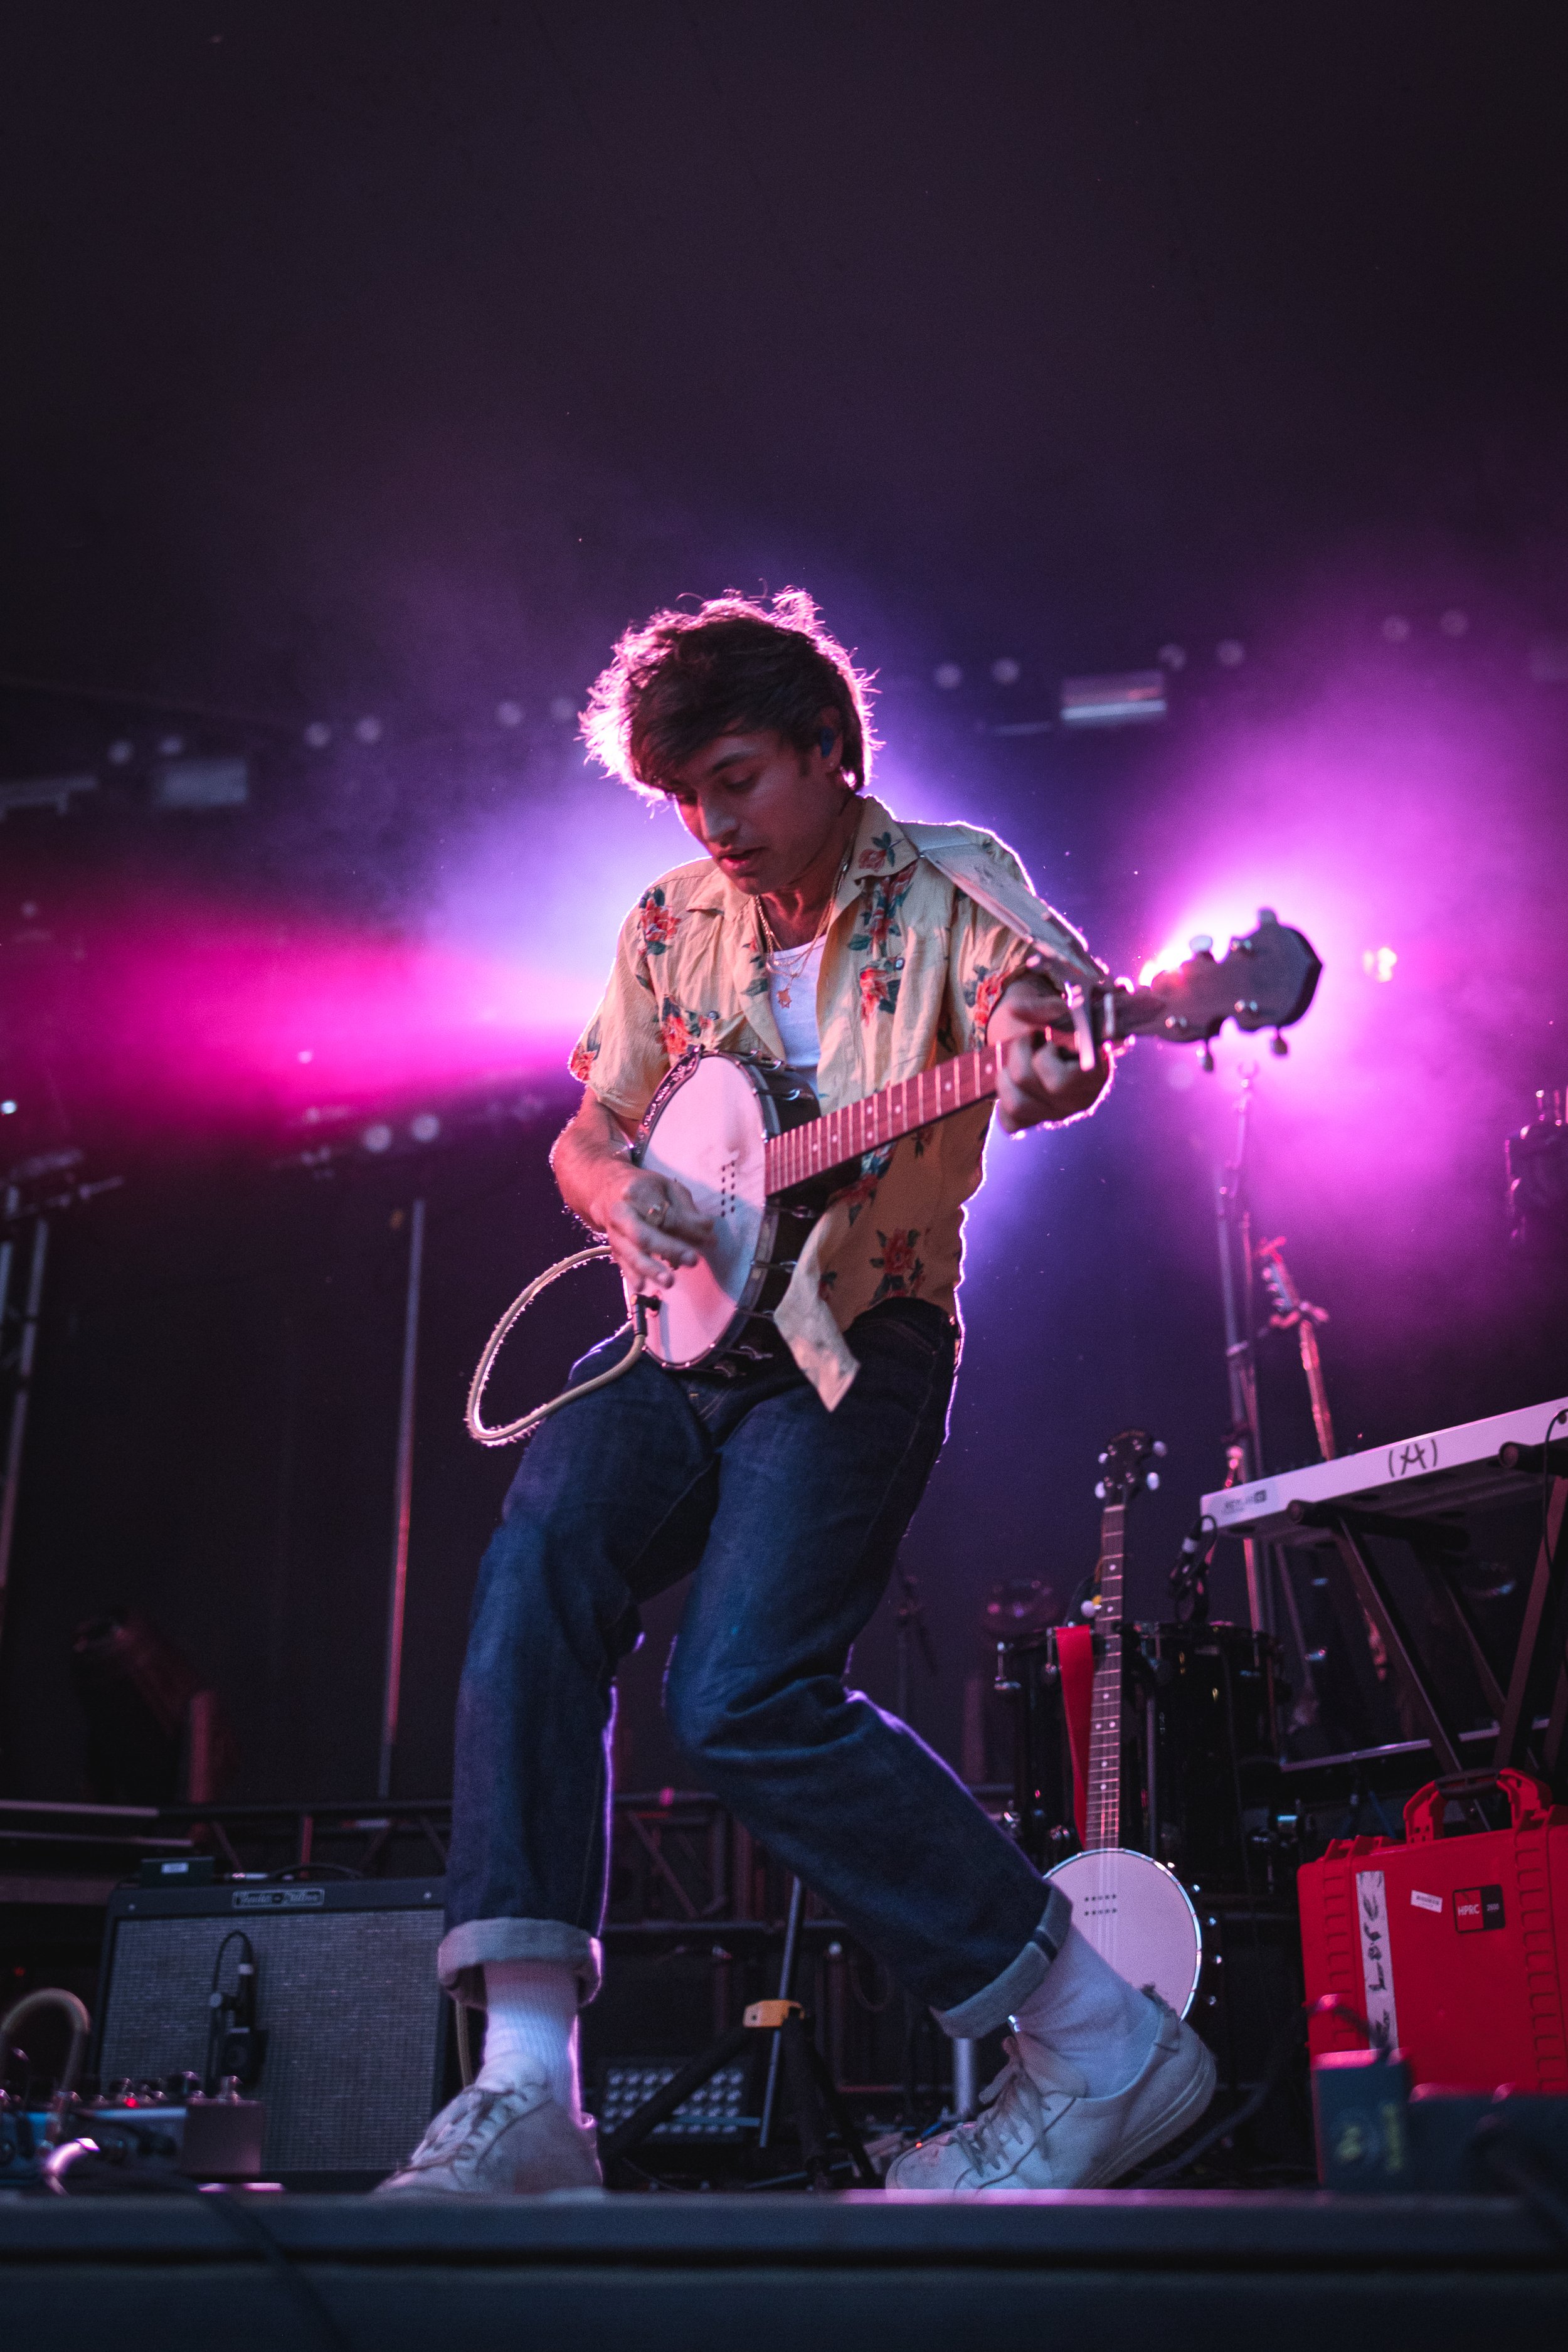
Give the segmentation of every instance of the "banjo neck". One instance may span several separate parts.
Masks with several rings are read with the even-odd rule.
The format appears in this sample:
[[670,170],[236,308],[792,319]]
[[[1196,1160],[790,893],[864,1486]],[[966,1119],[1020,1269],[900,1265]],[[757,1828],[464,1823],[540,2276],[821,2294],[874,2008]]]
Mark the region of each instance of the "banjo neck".
[[1158,1488],[1159,1472],[1148,1465],[1166,1452],[1163,1444],[1142,1430],[1126,1429],[1111,1438],[1099,1458],[1103,1475],[1095,1490],[1102,1504],[1097,1604],[1095,1608],[1097,1657],[1091,1685],[1084,1845],[1090,1853],[1121,1846],[1121,1738],[1125,1538],[1127,1510],[1132,1497],[1143,1488]]
[[1086,1798],[1086,1849],[1091,1851],[1119,1846],[1121,1769],[1121,1723],[1122,1698],[1122,1632],[1126,1503],[1122,1500],[1107,1501],[1102,1516],[1098,1622],[1103,1629],[1092,1681]]
[[993,1097],[996,1091],[996,1055],[994,1048],[976,1047],[837,1110],[811,1119],[766,1141],[764,1161],[764,1187],[769,1197],[784,1193],[964,1108]]
[[[1150,986],[1113,982],[1088,991],[1071,985],[1060,1003],[1037,1016],[1039,1027],[1076,1038],[1081,1065],[1091,1068],[1100,1044],[1149,1033],[1171,1044],[1206,1045],[1228,1019],[1247,1033],[1289,1024],[1301,1016],[1312,999],[1321,965],[1305,937],[1279,923],[1270,909],[1261,909],[1257,928],[1216,961],[1207,940],[1194,940],[1192,956],[1175,970],[1156,972]],[[787,1193],[997,1093],[995,1050],[983,1045],[767,1139],[763,1182],[769,1198]],[[1274,1051],[1285,1051],[1283,1040],[1277,1034]]]

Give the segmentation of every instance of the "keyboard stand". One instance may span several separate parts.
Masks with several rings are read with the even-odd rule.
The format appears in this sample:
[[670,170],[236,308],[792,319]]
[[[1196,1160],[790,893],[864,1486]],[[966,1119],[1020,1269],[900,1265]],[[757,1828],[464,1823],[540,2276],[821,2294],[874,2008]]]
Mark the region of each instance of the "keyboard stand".
[[[1364,1525],[1373,1516],[1342,1505],[1293,1502],[1289,1508],[1293,1524],[1320,1529],[1331,1537],[1362,1606],[1381,1637],[1394,1672],[1410,1696],[1444,1775],[1464,1771],[1456,1727],[1450,1722],[1407,1630],[1402,1613],[1383,1576],[1364,1548],[1364,1535],[1375,1532],[1411,1543],[1415,1530],[1395,1520],[1383,1520],[1373,1528]],[[1467,1635],[1473,1657],[1479,1652],[1472,1632],[1446,1580],[1434,1579],[1435,1589],[1444,1596]],[[1488,1702],[1500,1711],[1502,1694],[1484,1660],[1478,1658],[1485,1681],[1497,1695]],[[1431,1545],[1416,1540],[1411,1548],[1430,1557]]]
[[1552,1478],[1542,1541],[1539,1547],[1518,1647],[1504,1703],[1499,1712],[1499,1734],[1494,1760],[1496,1768],[1528,1767],[1536,1760],[1530,1747],[1532,1717],[1546,1701],[1546,1685],[1554,1680],[1546,1730],[1542,1738],[1539,1764],[1551,1784],[1557,1789],[1565,1728],[1568,1725],[1568,1562],[1562,1559],[1561,1537],[1568,1499],[1568,1475]]

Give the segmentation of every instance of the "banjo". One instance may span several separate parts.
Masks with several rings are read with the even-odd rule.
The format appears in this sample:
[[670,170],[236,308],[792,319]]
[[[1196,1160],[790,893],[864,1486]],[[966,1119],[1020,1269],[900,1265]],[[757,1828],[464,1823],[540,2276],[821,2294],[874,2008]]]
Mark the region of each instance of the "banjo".
[[[749,1324],[767,1323],[786,1289],[806,1236],[835,1188],[833,1179],[864,1156],[996,1094],[996,1052],[982,1045],[826,1115],[798,1072],[757,1058],[699,1048],[676,1064],[650,1102],[632,1153],[638,1165],[682,1183],[712,1224],[712,1235],[694,1266],[675,1269],[674,1285],[656,1299],[631,1301],[650,1353],[670,1370],[718,1363],[744,1345]],[[1279,1030],[1300,1019],[1311,1002],[1321,966],[1307,940],[1263,908],[1254,932],[1233,940],[1220,961],[1203,941],[1179,970],[1135,990],[1124,982],[1069,991],[1048,1025],[1076,1039],[1083,1067],[1091,1069],[1101,1043],[1142,1034],[1204,1048],[1228,1018],[1245,1031]],[[1287,1050],[1277,1033],[1273,1051]]]
[[1180,2015],[1186,2015],[1197,1989],[1203,1952],[1199,1918],[1184,1887],[1168,1869],[1150,1855],[1121,1845],[1123,1580],[1126,1510],[1133,1494],[1158,1486],[1158,1473],[1145,1465],[1165,1450],[1142,1431],[1128,1430],[1114,1436],[1100,1458],[1103,1475],[1097,1491],[1103,1502],[1097,1617],[1097,1657],[1091,1688],[1084,1849],[1046,1873],[1072,1900],[1074,1925],[1108,1963],[1134,1986],[1150,1986]]
[[[510,1423],[492,1427],[481,1418],[486,1386],[506,1338],[544,1287],[574,1268],[613,1255],[603,1243],[569,1255],[533,1279],[507,1309],[489,1339],[470,1383],[464,1423],[475,1442],[491,1447],[523,1440],[558,1410],[621,1377],[646,1351],[671,1370],[707,1366],[733,1373],[742,1358],[764,1352],[747,1333],[772,1341],[772,1322],[812,1228],[847,1170],[866,1157],[997,1093],[996,1052],[982,1045],[826,1115],[800,1073],[759,1057],[697,1048],[674,1066],[650,1102],[631,1154],[637,1164],[685,1185],[712,1230],[694,1265],[672,1267],[673,1282],[655,1297],[626,1293],[633,1345],[616,1364]],[[1205,1068],[1214,1066],[1207,1043],[1229,1019],[1245,1032],[1274,1029],[1273,1052],[1288,1050],[1279,1031],[1299,1020],[1311,1003],[1321,966],[1309,940],[1264,908],[1255,929],[1215,960],[1209,940],[1194,940],[1189,960],[1144,988],[1120,982],[1069,986],[1042,1024],[1076,1041],[1081,1066],[1091,1070],[1101,1045],[1142,1034],[1201,1047]]]

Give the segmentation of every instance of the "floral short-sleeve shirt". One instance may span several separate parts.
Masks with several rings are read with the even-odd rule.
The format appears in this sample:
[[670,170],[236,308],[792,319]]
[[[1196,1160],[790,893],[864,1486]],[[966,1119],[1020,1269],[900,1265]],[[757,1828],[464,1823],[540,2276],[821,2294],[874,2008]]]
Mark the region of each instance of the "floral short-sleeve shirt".
[[[976,903],[925,856],[883,804],[869,795],[826,937],[818,988],[818,1099],[829,1112],[984,1041],[987,1022],[1004,989],[1029,959],[1030,943]],[[707,858],[669,870],[647,889],[624,923],[605,995],[572,1055],[570,1067],[623,1122],[637,1123],[671,1065],[698,1045],[782,1061],[785,1051],[772,1013],[766,957],[755,905]],[[865,1309],[889,1297],[921,1297],[955,1318],[963,1254],[963,1204],[979,1185],[990,1105],[982,1103],[865,1157],[817,1223],[777,1321],[804,1370],[831,1405],[853,1378],[853,1360],[838,1335]],[[1027,877],[1006,845],[976,829],[951,827],[1000,877],[1027,891]]]

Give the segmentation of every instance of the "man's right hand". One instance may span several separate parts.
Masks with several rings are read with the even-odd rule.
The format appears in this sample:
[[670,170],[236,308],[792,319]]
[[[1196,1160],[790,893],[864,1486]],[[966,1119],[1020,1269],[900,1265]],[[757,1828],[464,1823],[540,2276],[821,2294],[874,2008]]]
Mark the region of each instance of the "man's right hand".
[[588,1225],[604,1234],[616,1264],[636,1296],[672,1286],[675,1268],[692,1266],[712,1233],[711,1220],[702,1215],[685,1185],[635,1165],[626,1155],[630,1130],[586,1087],[583,1101],[552,1148],[552,1165],[565,1204]]
[[712,1220],[701,1214],[688,1189],[679,1182],[621,1160],[601,1176],[590,1222],[603,1231],[616,1262],[636,1294],[655,1287],[668,1290],[674,1284],[674,1268],[693,1266],[712,1233]]

